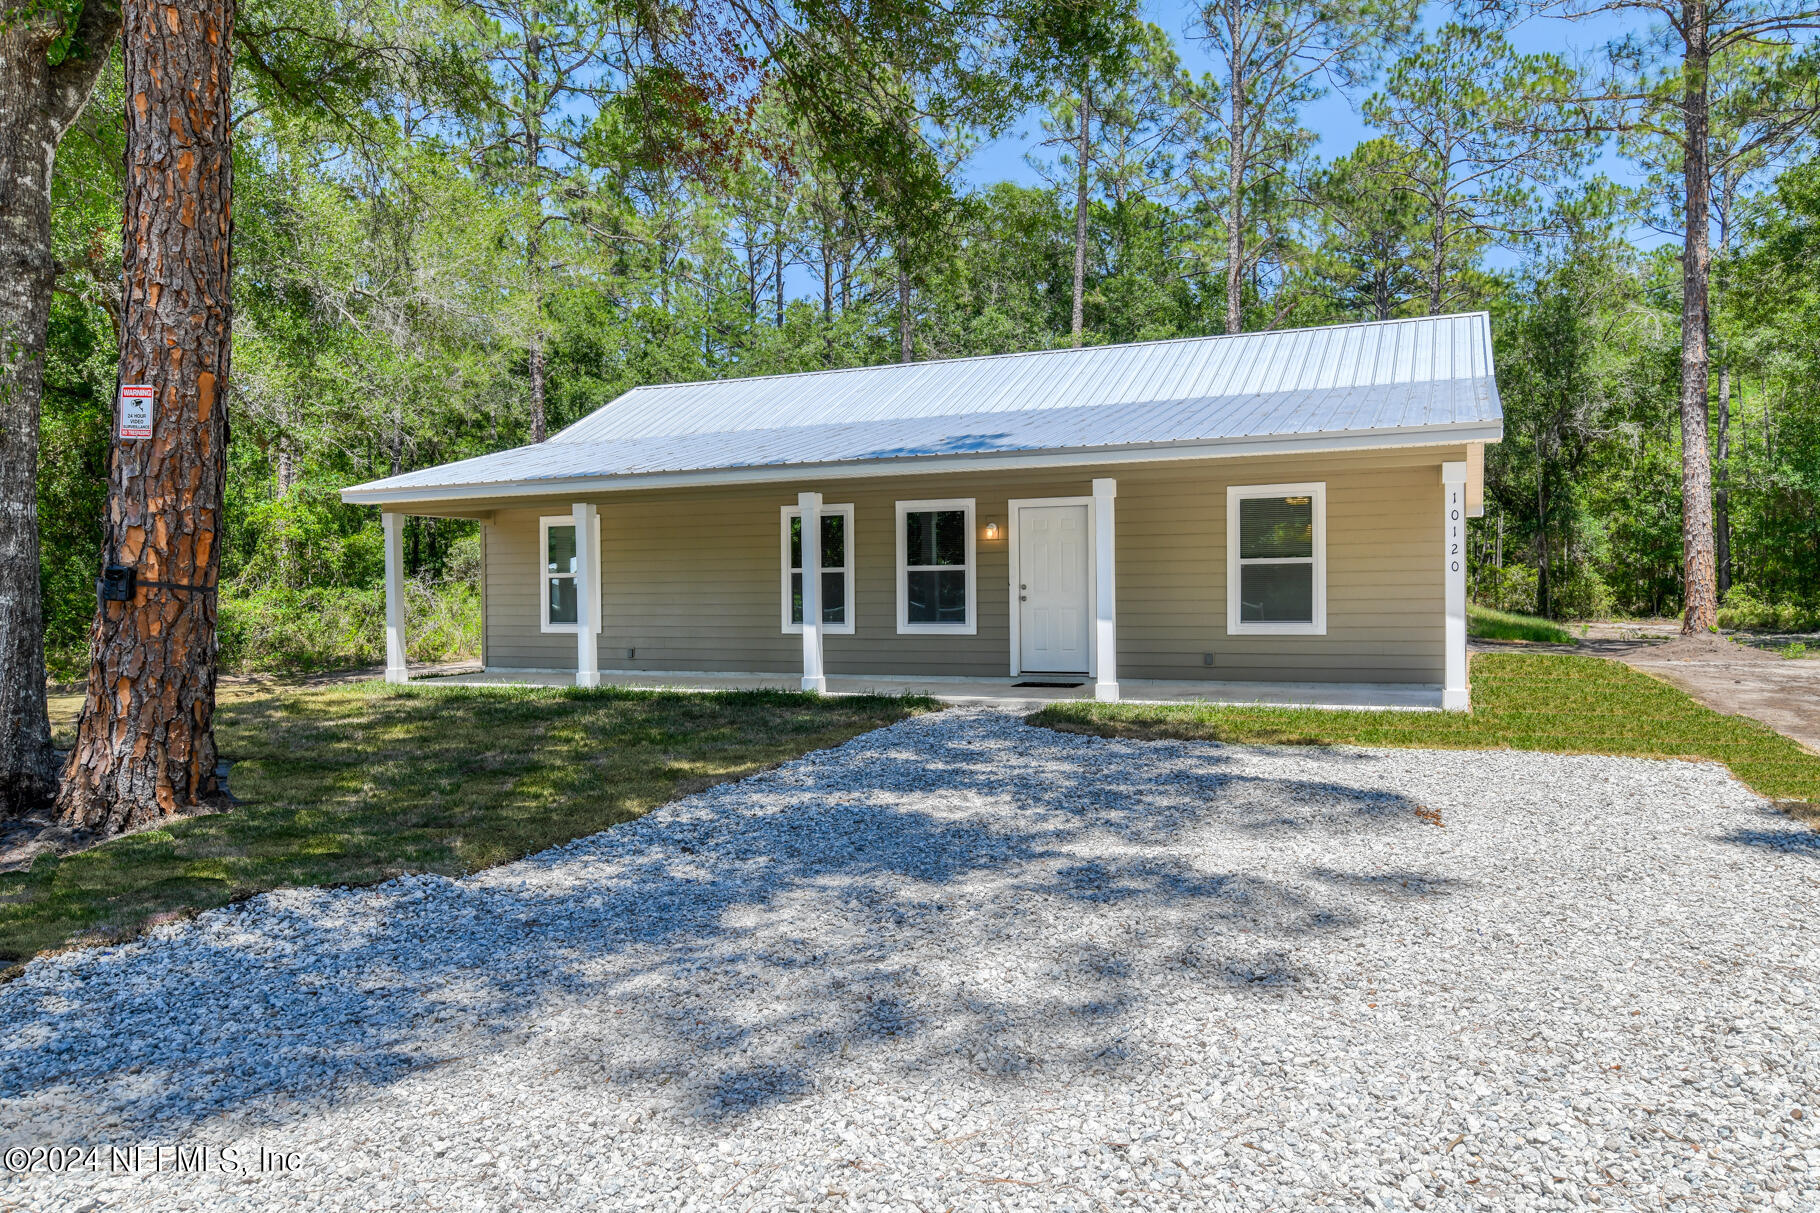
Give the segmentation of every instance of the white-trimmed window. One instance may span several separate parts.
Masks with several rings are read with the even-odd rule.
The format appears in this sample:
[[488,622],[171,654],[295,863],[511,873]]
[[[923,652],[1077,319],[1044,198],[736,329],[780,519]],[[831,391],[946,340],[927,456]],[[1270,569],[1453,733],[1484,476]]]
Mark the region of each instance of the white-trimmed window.
[[[572,513],[540,517],[540,551],[542,571],[540,578],[540,612],[541,630],[546,633],[579,632],[578,552],[575,540],[576,530]],[[600,594],[598,516],[595,517],[592,550],[595,554],[596,594]]]
[[900,501],[896,503],[896,528],[898,633],[976,634],[974,499],[950,499],[946,500]]
[[1228,487],[1227,567],[1228,594],[1227,627],[1228,634],[1325,634],[1325,484],[1320,482]]
[[[854,633],[854,574],[853,541],[854,509],[853,505],[822,505],[820,512],[821,614],[824,633],[849,635]],[[798,506],[783,506],[782,511],[782,631],[799,635],[803,629],[802,513]]]

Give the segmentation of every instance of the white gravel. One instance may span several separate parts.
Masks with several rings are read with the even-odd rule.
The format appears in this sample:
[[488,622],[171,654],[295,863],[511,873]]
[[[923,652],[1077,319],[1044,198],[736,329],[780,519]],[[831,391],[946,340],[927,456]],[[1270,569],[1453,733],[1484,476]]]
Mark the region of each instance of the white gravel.
[[[289,890],[159,930],[142,942],[39,960],[0,993],[0,1145],[142,1147],[75,1174],[0,1173],[0,1200],[36,1210],[1010,1208],[1813,1208],[1820,1204],[1820,1042],[1813,1023],[1820,957],[1811,943],[1820,854],[1807,835],[1713,765],[1489,752],[1310,750],[1112,742],[1030,729],[1001,714],[953,711],[904,723],[541,855],[460,881],[418,876],[358,891]],[[180,1172],[176,1144],[213,1149],[204,1173]],[[258,1173],[258,1159],[287,1153],[296,1169]]]

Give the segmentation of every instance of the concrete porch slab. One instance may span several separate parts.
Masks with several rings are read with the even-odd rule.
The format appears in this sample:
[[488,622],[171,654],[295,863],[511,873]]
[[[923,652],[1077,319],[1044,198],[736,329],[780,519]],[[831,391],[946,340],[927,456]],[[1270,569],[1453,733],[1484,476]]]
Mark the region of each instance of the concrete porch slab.
[[[1119,683],[1124,703],[1196,703],[1374,710],[1441,710],[1442,693],[1440,685],[1295,682],[1205,681],[1125,679]],[[1013,679],[830,675],[826,680],[830,695],[879,694],[892,695],[923,694],[951,704],[989,706],[1012,710],[1036,710],[1050,702],[1094,698],[1090,679],[1077,687],[1019,687]],[[795,691],[800,684],[796,676],[756,673],[643,672],[602,670],[601,685],[669,690],[716,691],[761,689]],[[412,680],[421,685],[513,686],[517,685],[572,686],[573,673],[549,671],[491,670]],[[1032,675],[1030,681],[1068,681],[1065,677]]]

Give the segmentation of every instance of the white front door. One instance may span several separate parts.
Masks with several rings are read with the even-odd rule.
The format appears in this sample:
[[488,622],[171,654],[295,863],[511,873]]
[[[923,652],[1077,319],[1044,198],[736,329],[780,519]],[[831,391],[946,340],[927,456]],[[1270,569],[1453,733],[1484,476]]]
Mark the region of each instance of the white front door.
[[1089,509],[1088,505],[1019,506],[1018,533],[1020,669],[1024,672],[1089,673],[1090,584],[1089,579]]

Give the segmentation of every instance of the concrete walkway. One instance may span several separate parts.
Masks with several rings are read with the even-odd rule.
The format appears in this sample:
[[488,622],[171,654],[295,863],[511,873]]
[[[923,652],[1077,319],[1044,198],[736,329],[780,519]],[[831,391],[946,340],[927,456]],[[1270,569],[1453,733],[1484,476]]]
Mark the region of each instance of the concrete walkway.
[[[1742,645],[1738,658],[1673,657],[1653,651],[1657,645],[1634,644],[1628,650],[1605,654],[1670,681],[1714,709],[1725,713],[1751,716],[1785,734],[1815,753],[1820,753],[1820,659],[1783,659]],[[1594,642],[1614,647],[1624,642]]]

